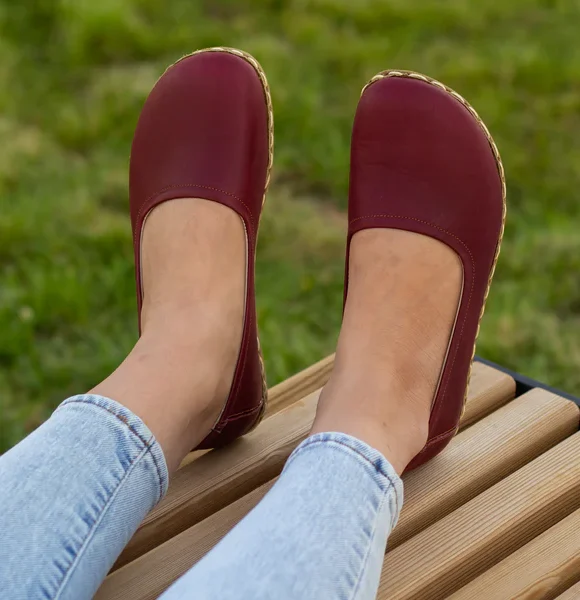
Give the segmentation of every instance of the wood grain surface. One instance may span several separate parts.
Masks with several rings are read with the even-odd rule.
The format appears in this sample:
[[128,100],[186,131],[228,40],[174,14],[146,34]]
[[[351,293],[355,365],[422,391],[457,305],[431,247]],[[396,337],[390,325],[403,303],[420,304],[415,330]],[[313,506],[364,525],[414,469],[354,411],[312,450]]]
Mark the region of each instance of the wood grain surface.
[[382,578],[378,596],[379,600],[441,599],[456,591],[580,507],[580,433],[576,433],[428,528],[387,554],[383,567]]
[[559,596],[558,596],[556,600],[580,600],[580,583],[578,583]]
[[451,512],[532,460],[578,430],[580,413],[576,405],[545,390],[535,389],[514,400],[459,434],[445,451],[426,465],[405,475],[405,501],[398,525],[391,535],[388,548],[392,549]]
[[533,540],[451,596],[448,600],[552,600],[580,580],[580,509],[576,511]]

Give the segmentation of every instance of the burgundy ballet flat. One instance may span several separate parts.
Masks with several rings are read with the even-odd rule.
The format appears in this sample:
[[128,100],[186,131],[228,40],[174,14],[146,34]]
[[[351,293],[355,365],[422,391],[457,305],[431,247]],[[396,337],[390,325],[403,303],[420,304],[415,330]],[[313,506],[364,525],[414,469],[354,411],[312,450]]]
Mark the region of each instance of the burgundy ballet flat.
[[264,71],[253,57],[239,50],[226,48],[213,48],[196,52],[183,58],[166,70],[149,95],[138,121],[132,147],[130,167],[130,204],[135,256],[138,309],[141,315],[143,296],[141,281],[141,237],[146,218],[155,207],[164,202],[183,197],[198,197],[223,204],[238,213],[245,226],[247,248],[246,257],[247,271],[244,326],[240,349],[230,392],[218,421],[197,449],[223,446],[253,429],[263,417],[267,395],[267,389],[257,330],[254,279],[255,256],[258,227],[273,160],[273,114],[270,94]]
[[351,150],[351,174],[349,198],[349,225],[347,247],[347,281],[350,243],[354,234],[367,228],[389,228],[407,230],[432,237],[449,246],[460,258],[463,268],[463,283],[456,317],[431,408],[428,441],[422,450],[407,467],[407,471],[419,466],[443,450],[457,432],[464,407],[479,327],[499,253],[506,215],[506,192],[504,172],[497,148],[483,122],[471,106],[458,94],[437,81],[420,74],[406,71],[385,71],[372,79],[363,90],[354,121]]

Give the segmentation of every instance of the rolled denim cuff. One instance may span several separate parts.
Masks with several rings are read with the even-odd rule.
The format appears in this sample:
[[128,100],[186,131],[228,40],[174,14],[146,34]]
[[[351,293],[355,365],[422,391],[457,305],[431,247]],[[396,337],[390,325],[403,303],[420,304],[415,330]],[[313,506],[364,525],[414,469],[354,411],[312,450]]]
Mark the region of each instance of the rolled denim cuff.
[[[129,463],[139,454],[146,450],[144,459],[151,461],[151,469],[156,475],[159,485],[158,502],[162,499],[168,489],[169,477],[166,461],[161,447],[153,434],[141,419],[129,409],[112,399],[103,396],[92,394],[84,394],[71,397],[62,402],[57,408],[55,412],[68,408],[82,407],[90,409],[97,409],[101,418],[106,420],[108,426],[116,430],[116,437],[118,441],[118,453],[126,453],[125,460]],[[127,443],[135,445],[133,449],[127,448]]]
[[391,529],[396,525],[404,501],[403,483],[391,464],[381,453],[364,442],[350,435],[338,432],[324,432],[312,435],[303,441],[290,456],[286,464],[285,469],[299,456],[305,452],[320,450],[342,453],[367,473],[369,477],[383,494],[393,492],[395,509],[392,514]]

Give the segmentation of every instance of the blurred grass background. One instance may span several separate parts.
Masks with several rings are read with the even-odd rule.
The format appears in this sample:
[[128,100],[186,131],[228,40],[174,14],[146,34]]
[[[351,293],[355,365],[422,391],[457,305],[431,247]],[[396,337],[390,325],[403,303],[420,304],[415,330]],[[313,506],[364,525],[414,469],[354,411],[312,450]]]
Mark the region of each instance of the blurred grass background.
[[333,350],[340,322],[350,129],[360,89],[370,77],[386,67],[417,70],[438,78],[466,96],[486,121],[502,153],[508,177],[508,228],[478,347],[479,355],[580,395],[580,220],[578,208],[580,181],[580,47],[578,43],[579,2],[544,0],[335,0],[0,0],[0,451],[7,449],[46,418],[66,395],[87,390],[118,365],[137,338],[130,225],[127,214],[127,165],[132,134],[143,100],[166,65],[194,49],[215,45],[238,46],[254,54],[266,69],[272,87],[276,121],[275,177],[261,230],[258,266],[259,322],[271,385]]

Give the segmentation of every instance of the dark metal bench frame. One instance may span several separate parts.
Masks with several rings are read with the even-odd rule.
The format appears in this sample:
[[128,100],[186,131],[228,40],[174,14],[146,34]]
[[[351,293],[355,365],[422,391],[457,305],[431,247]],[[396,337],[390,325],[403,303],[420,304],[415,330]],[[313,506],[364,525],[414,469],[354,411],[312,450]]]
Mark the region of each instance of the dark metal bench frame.
[[476,355],[475,360],[510,375],[516,381],[516,392],[515,396],[517,397],[525,393],[534,388],[540,388],[553,393],[559,396],[570,400],[575,403],[580,407],[580,398],[576,397],[569,393],[560,390],[516,372],[513,371],[498,364]]

